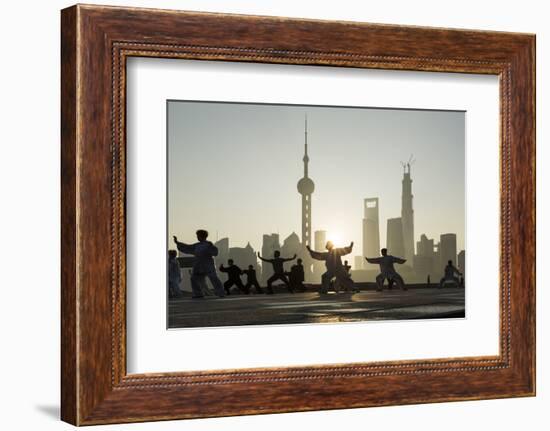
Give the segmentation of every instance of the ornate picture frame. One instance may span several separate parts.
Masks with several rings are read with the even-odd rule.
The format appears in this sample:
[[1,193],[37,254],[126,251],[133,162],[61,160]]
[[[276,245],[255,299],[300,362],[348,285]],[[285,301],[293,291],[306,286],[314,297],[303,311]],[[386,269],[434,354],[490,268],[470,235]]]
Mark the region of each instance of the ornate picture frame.
[[[535,35],[281,18],[80,5],[64,9],[61,16],[61,104],[62,234],[61,419],[75,425],[83,425],[390,405],[527,396],[535,395]],[[126,373],[126,104],[126,59],[137,56],[145,57],[379,69],[486,74],[498,75],[500,85],[500,220],[494,222],[500,224],[500,352],[497,356],[338,364],[289,367],[136,374]],[[239,398],[239,404],[219,401]]]

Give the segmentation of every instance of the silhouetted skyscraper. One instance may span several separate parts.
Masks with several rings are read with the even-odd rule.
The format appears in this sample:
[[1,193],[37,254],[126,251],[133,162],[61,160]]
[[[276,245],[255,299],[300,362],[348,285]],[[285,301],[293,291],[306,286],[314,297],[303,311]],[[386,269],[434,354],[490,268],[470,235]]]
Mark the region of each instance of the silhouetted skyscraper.
[[214,244],[218,249],[218,254],[215,258],[216,266],[217,267],[221,264],[226,264],[228,259],[229,259],[229,238],[225,237],[214,243]]
[[[257,257],[255,252],[250,243],[247,243],[246,247],[233,247],[229,248],[229,254],[228,258],[233,260],[235,264],[243,269],[248,267],[248,265],[253,265],[254,268],[257,268]],[[225,264],[227,262],[222,262]]]
[[299,239],[298,235],[293,231],[283,242],[281,249],[281,255],[286,258],[287,257],[292,257],[295,253],[298,257],[302,257],[302,246]]
[[444,268],[449,260],[452,260],[454,266],[456,265],[457,251],[457,243],[456,234],[452,233],[445,234],[441,234],[440,237],[439,251],[440,259],[440,271],[443,272]]
[[387,220],[387,243],[386,247],[388,250],[388,254],[398,257],[404,257],[403,233],[402,222],[402,218],[393,218]]
[[465,250],[461,250],[458,254],[457,259],[458,268],[465,276]]
[[409,162],[404,165],[404,170],[402,182],[402,203],[401,214],[403,234],[404,256],[407,260],[407,265],[412,265],[414,253],[414,222],[413,199],[412,190],[411,167],[411,162]]
[[[433,239],[428,239],[426,235],[422,234],[419,241],[417,243],[417,253],[414,257],[413,262],[413,266],[416,276],[422,280],[426,280],[428,275],[432,277],[439,273],[439,269],[434,271],[435,256],[434,241]],[[439,259],[436,264],[439,265]]]
[[[363,256],[368,257],[378,256],[380,252],[379,221],[379,198],[366,198],[364,201],[363,235]],[[363,260],[360,267],[356,267],[355,269],[374,269],[378,265],[370,264]]]
[[309,159],[308,152],[307,129],[307,115],[305,121],[305,132],[304,155],[303,159],[304,167],[304,176],[297,182],[297,188],[302,197],[302,246],[311,245],[311,196],[314,191],[315,187],[313,180],[308,177],[308,167]]

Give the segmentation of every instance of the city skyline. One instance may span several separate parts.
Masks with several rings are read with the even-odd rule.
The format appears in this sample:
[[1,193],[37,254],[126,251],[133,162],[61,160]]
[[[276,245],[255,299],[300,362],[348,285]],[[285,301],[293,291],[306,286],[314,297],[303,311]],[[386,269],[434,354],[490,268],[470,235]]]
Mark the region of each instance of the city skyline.
[[[281,242],[294,232],[302,239],[304,232],[302,216],[305,203],[296,189],[296,182],[303,176],[309,161],[309,172],[316,185],[311,202],[306,205],[310,212],[309,239],[312,231],[327,231],[326,237],[340,245],[355,241],[354,255],[363,254],[363,200],[369,197],[377,197],[379,217],[379,241],[382,247],[386,244],[386,222],[402,215],[401,183],[403,172],[401,161],[413,153],[418,160],[412,171],[412,194],[414,198],[414,245],[423,234],[437,241],[441,234],[452,233],[456,235],[458,251],[464,249],[464,113],[452,111],[389,110],[385,109],[207,103],[171,101],[168,105],[169,199],[169,238],[173,233],[191,242],[194,238],[194,230],[200,226],[210,230],[212,242],[227,237],[231,247],[245,247],[248,242],[256,250],[261,250],[263,234],[279,233]],[[304,155],[304,119],[307,114],[309,125],[305,137],[309,136],[309,154]],[[401,128],[389,127],[405,121]],[[382,136],[386,144],[376,144]],[[337,131],[346,131],[337,139]],[[217,126],[207,128],[209,121]],[[301,122],[301,134],[296,130]],[[335,141],[341,152],[335,151]],[[213,178],[209,172],[218,173]]]

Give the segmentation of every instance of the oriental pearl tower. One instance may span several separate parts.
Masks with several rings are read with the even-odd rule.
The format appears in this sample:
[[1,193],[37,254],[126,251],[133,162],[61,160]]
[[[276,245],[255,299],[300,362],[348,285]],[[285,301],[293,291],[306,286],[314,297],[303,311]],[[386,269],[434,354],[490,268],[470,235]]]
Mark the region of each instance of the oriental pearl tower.
[[308,175],[308,167],[309,159],[308,154],[307,131],[307,114],[305,120],[305,148],[303,160],[304,166],[304,176],[297,182],[297,190],[302,195],[302,247],[311,246],[311,196],[315,189],[315,185],[312,179]]

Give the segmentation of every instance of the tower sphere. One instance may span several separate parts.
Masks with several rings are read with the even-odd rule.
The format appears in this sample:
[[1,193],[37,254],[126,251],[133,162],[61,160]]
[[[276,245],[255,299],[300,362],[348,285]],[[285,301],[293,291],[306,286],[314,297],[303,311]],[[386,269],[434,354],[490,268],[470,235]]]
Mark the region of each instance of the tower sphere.
[[313,194],[315,187],[314,182],[308,177],[303,177],[298,181],[297,186],[298,192],[303,195]]

